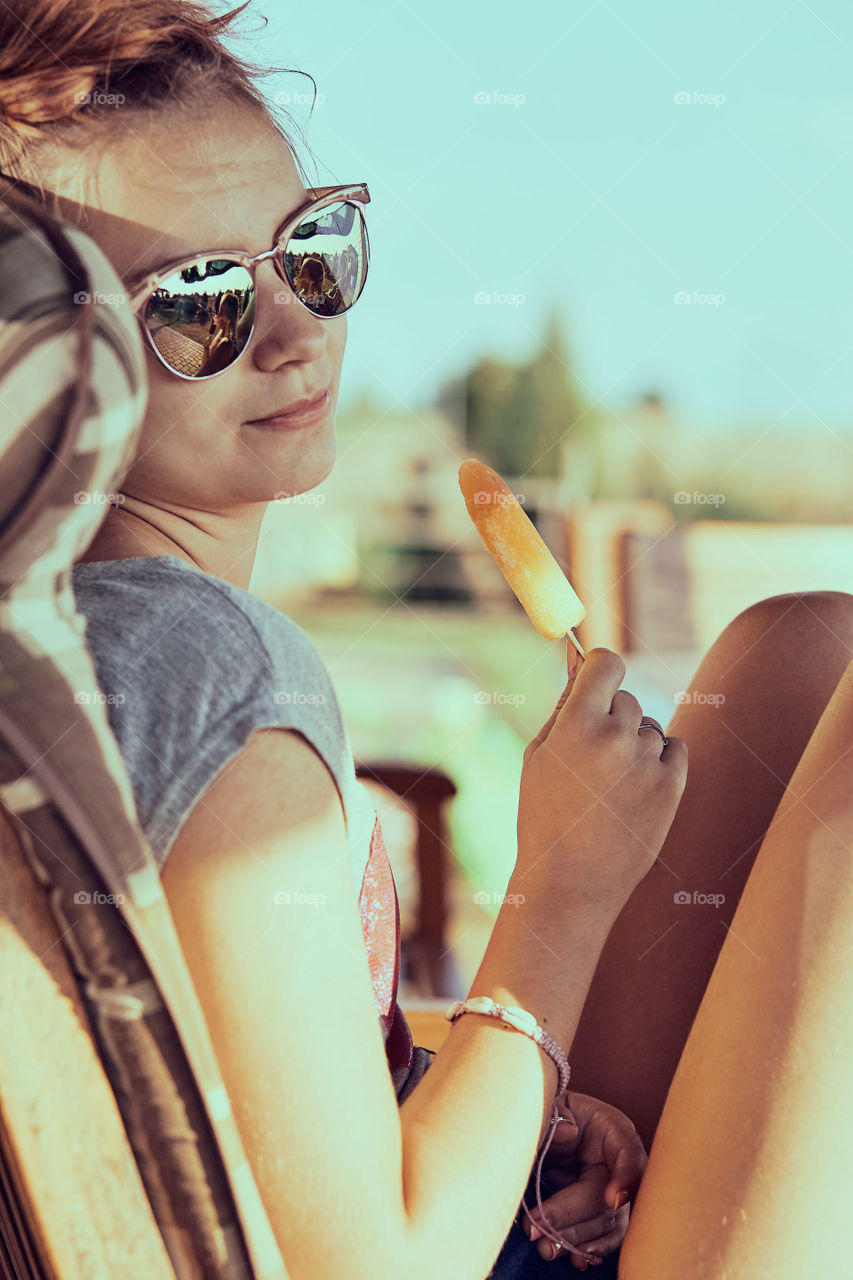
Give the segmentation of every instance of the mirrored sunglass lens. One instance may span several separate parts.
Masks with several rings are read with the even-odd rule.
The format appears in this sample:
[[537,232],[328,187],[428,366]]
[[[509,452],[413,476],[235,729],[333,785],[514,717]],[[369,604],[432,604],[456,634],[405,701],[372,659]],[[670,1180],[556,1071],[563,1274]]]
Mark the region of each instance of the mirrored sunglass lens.
[[189,377],[207,377],[228,367],[244,349],[251,334],[254,315],[254,288],[250,272],[243,266],[225,259],[204,259],[194,263],[164,280],[148,300],[144,315],[145,322],[157,350],[165,362],[174,370]]
[[342,314],[352,306],[362,291],[368,266],[368,245],[364,220],[360,208],[352,203],[341,202],[306,216],[291,235],[284,250],[284,261],[288,278],[301,301],[318,316],[330,317]]

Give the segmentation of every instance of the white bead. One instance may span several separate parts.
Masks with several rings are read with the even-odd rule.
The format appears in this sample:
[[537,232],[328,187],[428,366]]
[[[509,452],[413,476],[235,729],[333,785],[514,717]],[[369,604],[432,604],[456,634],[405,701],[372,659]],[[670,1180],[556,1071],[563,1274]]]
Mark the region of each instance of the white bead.
[[503,1019],[519,1031],[531,1036],[539,1029],[535,1019],[529,1012],[517,1007],[507,1007],[503,1013]]
[[516,1006],[500,1006],[492,998],[484,996],[474,996],[462,1001],[457,1001],[451,1004],[445,1013],[445,1018],[452,1022],[466,1010],[495,1017],[539,1043],[543,1040],[545,1033],[536,1021],[534,1016],[528,1011]]

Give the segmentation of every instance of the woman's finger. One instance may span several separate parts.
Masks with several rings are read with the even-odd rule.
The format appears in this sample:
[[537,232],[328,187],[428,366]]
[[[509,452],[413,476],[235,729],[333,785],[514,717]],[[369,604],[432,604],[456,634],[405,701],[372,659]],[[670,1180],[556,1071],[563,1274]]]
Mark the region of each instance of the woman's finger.
[[[617,1212],[606,1210],[588,1221],[563,1229],[552,1222],[553,1228],[561,1234],[570,1243],[580,1248],[586,1248],[586,1244],[596,1242],[596,1250],[603,1241],[612,1238],[616,1240],[615,1248],[624,1236],[628,1222],[628,1207]],[[539,1253],[546,1259],[553,1256],[553,1242],[545,1237],[538,1242]]]
[[580,664],[583,660],[578,650],[572,642],[567,640],[567,673],[569,677],[575,675]]
[[602,716],[609,715],[613,699],[626,672],[625,663],[619,655],[607,648],[596,648],[588,651],[585,661],[580,666],[575,683],[573,701],[589,715],[596,718]]
[[611,1171],[604,1195],[605,1203],[614,1208],[618,1208],[627,1196],[628,1203],[635,1198],[648,1162],[648,1157],[639,1135],[634,1127],[627,1128],[628,1121],[625,1116],[625,1122],[620,1132],[609,1135],[605,1147],[605,1156]]
[[[625,1228],[620,1228],[607,1235],[603,1235],[597,1240],[584,1240],[583,1244],[579,1244],[578,1248],[583,1249],[584,1253],[594,1253],[599,1258],[608,1258],[620,1248],[625,1239]],[[596,1265],[592,1267],[575,1253],[571,1254],[571,1260],[578,1271],[592,1271],[594,1275],[598,1269]]]
[[[576,1224],[583,1224],[583,1228],[590,1234],[590,1223],[598,1223],[604,1228],[606,1215],[613,1212],[607,1208],[603,1193],[608,1173],[606,1166],[601,1166],[600,1176],[590,1178],[588,1169],[585,1177],[563,1188],[543,1202],[544,1215],[552,1229],[565,1235],[571,1243],[575,1243],[574,1231]],[[538,1239],[540,1234],[528,1221],[531,1239]],[[539,1220],[538,1207],[531,1210],[533,1218]]]
[[642,714],[642,724],[639,726],[638,731],[641,737],[650,736],[652,740],[652,744],[659,752],[663,747],[663,740],[665,736],[663,728],[657,720],[646,714]]
[[[614,1230],[601,1237],[581,1241],[578,1247],[587,1252],[602,1258],[608,1257],[619,1249],[624,1241],[628,1223],[627,1215],[624,1224],[620,1222]],[[578,1269],[586,1270],[589,1264],[575,1255],[571,1255],[574,1264]]]
[[612,699],[610,714],[622,724],[631,729],[636,731],[643,717],[643,710],[636,696],[626,689],[618,689]]
[[585,1249],[587,1245],[595,1245],[594,1253],[604,1240],[614,1240],[617,1246],[627,1229],[630,1211],[627,1205],[617,1211],[606,1209],[587,1222],[578,1224],[564,1233],[571,1243]]

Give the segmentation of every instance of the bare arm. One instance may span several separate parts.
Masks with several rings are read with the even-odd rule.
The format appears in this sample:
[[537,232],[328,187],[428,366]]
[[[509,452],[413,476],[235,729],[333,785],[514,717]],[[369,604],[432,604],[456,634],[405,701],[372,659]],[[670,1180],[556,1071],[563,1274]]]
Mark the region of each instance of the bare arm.
[[[276,729],[257,734],[208,789],[181,829],[162,878],[252,1168],[292,1280],[371,1279],[403,1271],[412,1280],[449,1276],[482,1280],[497,1256],[523,1192],[557,1080],[554,1065],[531,1039],[476,1014],[461,1018],[425,1077],[400,1109],[394,1094],[374,1001],[337,789],[323,761],[298,733]],[[531,843],[536,869],[512,876],[527,897],[523,907],[503,907],[473,991],[527,1007],[558,1042],[568,1049],[600,950],[621,903],[611,898],[576,912],[566,884],[555,886],[555,872],[565,873],[564,850],[551,848],[550,820],[539,822]],[[572,852],[579,883],[589,885],[610,838],[603,822],[573,823]],[[661,765],[651,763],[648,738],[630,727],[625,741],[641,763],[628,769],[635,789],[624,794],[632,804],[639,774],[657,780]],[[567,726],[566,740],[597,768],[606,753],[579,724]],[[553,790],[557,756],[531,777],[527,795],[534,811],[542,811],[540,789]],[[637,855],[620,822],[615,825],[607,885],[619,880],[619,857]],[[579,797],[564,785],[560,804],[576,810]],[[276,904],[275,894],[290,893],[290,905]],[[674,811],[674,803],[661,828],[657,849]],[[619,801],[609,786],[608,811]],[[618,773],[627,761],[617,752]]]
[[[368,1280],[403,1269],[411,1279],[453,1275],[481,1280],[492,1264],[510,1226],[533,1159],[543,1117],[556,1089],[556,1070],[532,1040],[477,1015],[466,1015],[403,1108],[397,1108],[374,1003],[337,790],[324,764],[300,735],[274,729],[256,737],[215,781],[184,824],[164,869],[163,884],[207,1020],[246,1150],[292,1279],[346,1276]],[[535,963],[520,966],[509,937],[497,932],[476,990],[541,1010]],[[586,961],[567,983],[572,1016],[563,1019],[564,1031],[578,1015],[607,924],[590,931]],[[281,892],[291,893],[291,905],[274,902]],[[564,1011],[554,993],[554,1018]]]

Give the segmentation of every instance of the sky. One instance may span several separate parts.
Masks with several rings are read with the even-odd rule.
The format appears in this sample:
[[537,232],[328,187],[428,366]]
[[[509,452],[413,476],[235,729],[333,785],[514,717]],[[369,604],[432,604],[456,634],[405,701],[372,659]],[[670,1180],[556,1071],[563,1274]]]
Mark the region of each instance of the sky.
[[310,71],[320,95],[309,117],[311,83],[296,75],[266,82],[304,125],[320,183],[367,181],[372,199],[367,211],[373,258],[365,291],[352,313],[340,404],[368,390],[384,405],[415,408],[429,402],[440,385],[485,355],[520,361],[533,355],[554,309],[562,319],[574,373],[587,400],[618,412],[652,389],[699,430],[744,423],[837,431],[853,425],[853,209],[850,176],[853,159],[853,9],[848,0],[727,0],[687,6],[680,0],[590,0],[497,5],[483,0],[296,5],[289,0],[255,0],[243,23],[247,44],[263,62]]

